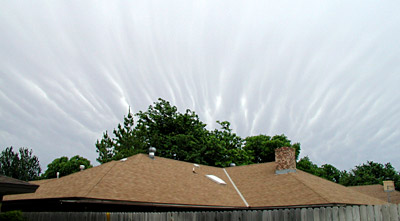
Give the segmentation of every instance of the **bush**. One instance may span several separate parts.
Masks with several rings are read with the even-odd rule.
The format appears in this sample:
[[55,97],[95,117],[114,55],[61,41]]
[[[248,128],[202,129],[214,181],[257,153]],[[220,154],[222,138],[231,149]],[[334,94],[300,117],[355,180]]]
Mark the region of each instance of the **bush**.
[[24,221],[25,219],[21,211],[17,210],[13,211],[4,212],[0,213],[0,221]]

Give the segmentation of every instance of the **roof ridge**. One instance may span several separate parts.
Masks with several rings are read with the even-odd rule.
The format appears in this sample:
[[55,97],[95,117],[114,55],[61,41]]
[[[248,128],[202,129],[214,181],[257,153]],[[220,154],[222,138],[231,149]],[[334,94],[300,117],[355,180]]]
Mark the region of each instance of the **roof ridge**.
[[313,192],[319,196],[323,199],[328,203],[329,203],[329,200],[325,197],[323,196],[312,188],[312,187],[308,185],[300,179],[299,179],[294,175],[290,173],[287,173],[291,176],[305,186]]
[[98,180],[98,182],[91,187],[84,196],[88,196],[93,189],[101,182],[101,179],[102,181],[104,177],[109,173],[112,168],[114,168],[117,162],[118,161],[112,161],[109,163],[113,163],[115,164],[111,166],[109,170],[105,172],[103,176]]

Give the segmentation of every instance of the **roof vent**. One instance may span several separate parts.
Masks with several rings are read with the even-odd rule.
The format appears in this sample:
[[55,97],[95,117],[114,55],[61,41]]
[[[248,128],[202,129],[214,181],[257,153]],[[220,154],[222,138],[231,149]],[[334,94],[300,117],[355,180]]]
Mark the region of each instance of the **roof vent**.
[[85,165],[80,165],[80,167],[79,167],[82,172],[85,168]]
[[155,147],[150,147],[149,150],[149,158],[154,159],[155,155],[156,149]]
[[60,172],[57,172],[56,174],[57,180],[60,176]]
[[127,159],[128,158],[124,158],[119,161],[124,162],[127,160]]
[[232,162],[231,164],[230,162],[230,167],[235,167],[236,165],[236,164]]
[[196,164],[193,164],[194,168],[193,166],[193,173],[197,173],[195,169],[196,168],[200,168],[200,165]]
[[205,175],[205,176],[213,181],[218,184],[222,185],[226,185],[226,182],[224,181],[220,178],[214,175]]

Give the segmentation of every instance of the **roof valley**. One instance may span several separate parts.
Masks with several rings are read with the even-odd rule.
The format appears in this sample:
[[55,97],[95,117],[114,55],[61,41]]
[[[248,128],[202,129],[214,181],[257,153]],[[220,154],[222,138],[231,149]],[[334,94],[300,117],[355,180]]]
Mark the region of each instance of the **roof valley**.
[[111,166],[98,181],[98,182],[93,185],[87,192],[84,196],[89,196],[91,192],[103,179],[115,166],[118,163],[116,162],[112,162],[115,164]]
[[[120,160],[116,161],[112,161],[108,163],[113,163],[113,164],[104,174],[98,181],[97,183],[92,186],[84,196],[90,198],[90,197],[93,192],[106,177],[114,167],[118,165],[120,163],[124,163],[125,165],[125,160]],[[144,157],[148,156],[144,154],[137,154],[131,157],[132,158],[138,160],[134,162],[133,161],[133,165],[135,165],[140,164]]]
[[299,179],[294,175],[290,173],[287,173],[290,175],[299,182],[305,186],[310,190],[320,197],[328,203],[330,202],[329,200],[316,191],[310,186],[305,183],[301,180]]

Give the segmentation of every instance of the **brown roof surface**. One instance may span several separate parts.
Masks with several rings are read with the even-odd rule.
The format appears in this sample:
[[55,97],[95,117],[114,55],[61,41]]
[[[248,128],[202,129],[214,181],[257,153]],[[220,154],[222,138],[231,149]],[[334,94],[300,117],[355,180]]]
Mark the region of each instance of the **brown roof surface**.
[[275,162],[270,163],[256,164],[246,166],[232,167],[226,169],[238,188],[244,196],[248,203],[252,207],[278,207],[287,206],[333,204],[362,204],[366,205],[385,204],[385,202],[369,196],[350,190],[343,186],[299,170],[294,173],[280,174],[275,174]]
[[[43,181],[35,194],[24,194],[17,196],[6,196],[4,200],[31,199],[60,198],[70,198],[74,197],[85,198],[140,202],[187,205],[219,206],[234,207],[241,207],[245,206],[224,172],[221,168],[202,166],[196,169],[197,173],[193,173],[193,164],[159,157],[154,160],[143,154],[139,154],[128,158],[125,162],[118,161],[114,161],[57,179],[53,179],[47,182]],[[212,174],[217,176],[225,181],[228,185],[220,185],[205,177],[206,174]]]
[[[191,172],[194,164],[158,157],[153,160],[143,153],[128,158],[125,162],[114,161],[57,179],[36,181],[40,186],[36,193],[5,196],[6,200],[61,198],[81,198],[125,201],[147,203],[155,203],[179,205],[186,205],[236,207],[245,207],[245,204],[222,168],[211,167],[202,165],[196,169],[196,173]],[[384,201],[362,194],[342,186],[301,171],[294,173],[275,175],[275,162],[226,168],[227,172],[242,194],[250,207],[271,207],[334,204],[384,204]],[[217,184],[204,176],[211,173],[225,181],[226,185]]]
[[[355,186],[347,187],[349,188],[356,191],[360,192],[382,200],[387,202],[388,198],[387,192],[384,192],[384,190],[383,186],[379,184],[374,184],[376,185],[371,185]],[[400,193],[399,191],[395,191],[390,193],[390,201],[391,203],[400,204]]]

